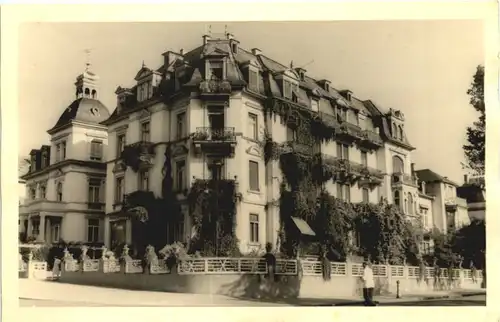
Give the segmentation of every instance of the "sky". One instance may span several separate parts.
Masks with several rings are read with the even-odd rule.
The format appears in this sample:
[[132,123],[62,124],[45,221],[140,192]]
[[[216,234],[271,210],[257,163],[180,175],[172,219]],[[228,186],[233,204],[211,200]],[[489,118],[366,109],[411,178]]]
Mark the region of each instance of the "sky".
[[148,67],[159,68],[163,60],[162,53],[168,50],[178,51],[182,48],[186,52],[202,44],[202,36],[211,24],[212,33],[223,33],[226,27],[245,49],[258,48],[267,56],[287,65],[293,60],[294,66],[306,68],[308,76],[318,79],[329,79],[336,89],[349,89],[360,99],[370,99],[385,109],[392,108],[401,110],[405,115],[406,134],[416,150],[412,152],[412,162],[416,162],[416,169],[428,168],[459,183],[463,182],[464,171],[460,163],[464,161],[462,146],[465,142],[465,128],[479,117],[470,105],[467,92],[477,65],[484,63],[483,26],[480,20],[410,20],[402,21],[269,22],[207,23],[148,22],[120,23],[32,23],[20,25],[19,34],[19,152],[22,156],[50,141],[46,131],[54,125],[61,114],[75,98],[74,81],[84,69],[87,58],[86,49],[90,50],[91,69],[100,76],[100,99],[112,112],[116,105],[115,89],[119,86],[133,86],[135,76],[144,62]]

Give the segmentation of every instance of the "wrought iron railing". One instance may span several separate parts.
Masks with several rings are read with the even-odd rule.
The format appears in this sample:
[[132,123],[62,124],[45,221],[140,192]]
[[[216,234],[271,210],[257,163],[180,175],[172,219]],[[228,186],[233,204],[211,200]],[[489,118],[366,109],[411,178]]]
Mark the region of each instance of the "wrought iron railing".
[[393,173],[391,179],[392,177],[392,184],[404,184],[414,186],[418,186],[418,179],[415,177],[411,175],[402,173]]
[[213,79],[209,80],[201,81],[200,86],[200,92],[203,94],[230,94],[232,90],[231,85],[228,81],[224,80],[218,80]]
[[236,142],[235,128],[233,127],[216,128],[208,127],[197,127],[196,131],[193,135],[193,141],[197,142],[204,141],[215,142]]

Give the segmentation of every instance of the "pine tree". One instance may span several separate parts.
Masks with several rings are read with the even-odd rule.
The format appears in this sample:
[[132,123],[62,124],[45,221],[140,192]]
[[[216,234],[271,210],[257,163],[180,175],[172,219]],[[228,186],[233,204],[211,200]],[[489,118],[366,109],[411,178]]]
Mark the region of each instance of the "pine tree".
[[469,103],[474,109],[480,113],[478,121],[473,122],[473,125],[467,128],[467,144],[463,145],[466,161],[463,167],[472,171],[476,175],[483,176],[485,172],[485,130],[486,126],[485,121],[484,83],[484,67],[479,64],[470,87],[467,92],[470,97]]

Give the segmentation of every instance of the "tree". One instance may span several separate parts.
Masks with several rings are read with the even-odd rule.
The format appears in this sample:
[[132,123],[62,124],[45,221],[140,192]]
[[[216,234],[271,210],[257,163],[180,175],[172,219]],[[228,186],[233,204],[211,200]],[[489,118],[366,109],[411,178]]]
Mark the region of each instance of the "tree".
[[454,251],[462,255],[464,259],[464,266],[468,266],[472,260],[477,268],[482,269],[485,267],[485,261],[486,239],[485,224],[484,220],[475,219],[468,225],[463,227],[456,232],[453,237],[454,241],[453,242]]
[[484,83],[484,82],[484,66],[478,65],[470,87],[466,93],[471,97],[469,102],[476,111],[480,113],[478,121],[473,122],[473,126],[467,127],[467,144],[463,145],[466,162],[462,165],[479,176],[484,175],[485,169],[485,130],[486,126],[485,121]]

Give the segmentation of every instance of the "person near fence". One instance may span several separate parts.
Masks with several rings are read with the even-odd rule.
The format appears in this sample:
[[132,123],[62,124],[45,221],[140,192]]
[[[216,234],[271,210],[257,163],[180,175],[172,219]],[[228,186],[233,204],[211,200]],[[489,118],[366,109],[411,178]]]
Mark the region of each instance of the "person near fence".
[[268,242],[266,245],[266,252],[263,257],[266,263],[268,270],[268,276],[269,280],[273,281],[274,279],[276,268],[276,258],[274,254],[272,252],[272,244]]
[[434,288],[436,289],[440,287],[440,282],[441,270],[437,262],[437,260],[434,260],[434,265],[433,269],[434,273]]
[[321,263],[323,280],[327,281],[331,279],[331,264],[327,257],[327,252],[325,247],[321,247],[320,250],[320,254],[318,260]]
[[370,263],[364,260],[363,265],[363,273],[362,277],[363,283],[363,289],[364,305],[367,306],[375,306],[375,303],[373,301],[373,293],[375,284],[374,281],[374,274]]
[[470,266],[472,282],[473,282],[475,285],[477,276],[476,273],[477,275],[477,270],[475,266],[473,261],[471,259],[470,264]]
[[57,254],[54,259],[52,271],[52,277],[55,278],[59,277],[60,273],[60,269],[61,261],[58,257]]

